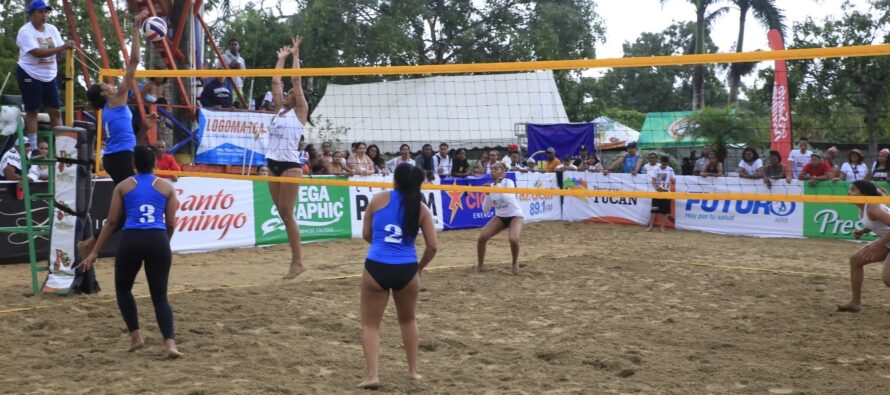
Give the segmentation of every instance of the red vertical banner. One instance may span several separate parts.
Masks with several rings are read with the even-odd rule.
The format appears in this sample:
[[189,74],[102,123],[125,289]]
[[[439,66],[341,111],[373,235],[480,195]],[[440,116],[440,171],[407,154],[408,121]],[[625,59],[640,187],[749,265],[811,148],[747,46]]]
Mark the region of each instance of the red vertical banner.
[[[772,98],[771,115],[771,140],[770,149],[779,152],[783,161],[787,167],[787,159],[792,148],[792,135],[790,112],[790,100],[788,88],[787,68],[785,60],[776,60],[774,72],[774,86]],[[772,50],[781,50],[785,49],[783,39],[781,33],[776,29],[771,29],[768,34],[769,45]]]

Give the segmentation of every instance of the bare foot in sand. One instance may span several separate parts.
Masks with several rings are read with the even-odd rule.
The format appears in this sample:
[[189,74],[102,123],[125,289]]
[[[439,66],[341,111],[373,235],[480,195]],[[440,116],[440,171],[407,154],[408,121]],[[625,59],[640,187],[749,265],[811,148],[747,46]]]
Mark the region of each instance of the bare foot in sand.
[[517,264],[513,264],[512,267],[512,274],[514,275],[518,275],[519,273],[519,265]]
[[144,341],[139,330],[131,332],[131,344],[127,350],[127,352],[133,352],[140,349],[144,348]]
[[380,387],[379,378],[365,378],[362,382],[357,385],[357,388],[370,389],[377,389]]
[[297,277],[301,274],[306,271],[305,267],[300,263],[292,263],[288,272],[281,279],[288,280],[293,279]]
[[167,349],[166,354],[167,359],[176,359],[182,357],[183,355],[178,349],[173,339],[168,339],[164,342]]
[[857,313],[861,311],[861,305],[857,305],[852,303],[846,303],[848,304],[841,305],[837,305],[837,311],[840,312],[848,312]]
[[652,227],[647,227],[645,231],[647,232],[651,232],[652,231]]

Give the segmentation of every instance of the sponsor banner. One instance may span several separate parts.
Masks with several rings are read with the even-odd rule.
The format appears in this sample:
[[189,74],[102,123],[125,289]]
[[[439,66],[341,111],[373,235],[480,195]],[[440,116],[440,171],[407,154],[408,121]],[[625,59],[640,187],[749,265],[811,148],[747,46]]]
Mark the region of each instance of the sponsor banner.
[[[805,237],[818,238],[847,239],[854,239],[852,232],[863,227],[860,220],[861,216],[859,210],[855,204],[824,203],[805,203],[804,208],[804,223],[803,232]],[[831,182],[822,181],[813,186],[806,184],[803,191],[807,195],[847,195],[850,182],[845,181]],[[884,182],[874,182],[878,186],[890,191],[890,183]],[[874,240],[876,236],[872,233],[863,236],[861,240]]]
[[[562,219],[570,221],[581,221],[641,225],[648,224],[651,210],[651,199],[643,198],[615,197],[578,197],[566,196],[563,201],[562,212]],[[576,172],[563,172],[563,189],[603,190],[628,191],[648,191],[653,190],[650,178],[645,175],[615,174],[604,175],[600,173]]]
[[[235,111],[213,110],[199,108],[198,127],[199,142],[195,162],[203,164],[236,165],[246,165],[257,166],[266,164],[265,152],[268,142],[268,136],[266,132],[275,114]],[[255,137],[260,134],[259,140]]]
[[[523,211],[525,223],[558,220],[562,218],[562,206],[560,196],[554,196],[527,194],[518,194],[517,196]],[[513,178],[517,186],[521,188],[525,188],[558,189],[557,173],[509,173],[508,177]]]
[[[481,212],[485,193],[475,192],[442,191],[442,201],[444,228],[446,230],[476,228],[484,226],[494,214],[493,210],[488,213]],[[461,178],[443,177],[440,184],[447,185],[483,186],[490,185],[492,181],[489,175]],[[507,175],[512,177],[512,172]]]
[[[78,207],[77,200],[77,167],[72,164],[56,163],[55,176],[55,197],[57,208],[55,209],[50,241],[49,271],[43,290],[45,292],[68,292],[75,278],[74,267],[77,260],[75,254],[76,233],[77,217],[60,210],[57,206],[64,206],[74,210]],[[55,140],[56,158],[77,158],[77,139],[69,136],[59,135]]]
[[254,245],[254,215],[253,198],[254,192],[253,183],[249,181],[221,180],[185,177],[178,180],[174,185],[179,203],[176,222],[176,231],[171,241],[171,249],[175,252],[194,252]]
[[[791,124],[790,109],[790,94],[788,88],[787,66],[785,60],[780,59],[775,61],[774,76],[774,83],[771,110],[771,144],[770,149],[778,151],[785,165],[789,165],[787,159],[792,148]],[[771,29],[768,33],[768,40],[771,50],[784,50],[785,48],[781,32],[777,29]]]
[[[306,242],[349,238],[353,235],[350,211],[350,194],[349,187],[339,186],[299,185],[295,208],[295,217],[299,227],[302,241]],[[256,245],[262,245],[286,243],[288,240],[284,225],[272,200],[266,182],[253,182],[253,189]],[[345,177],[329,177],[333,179],[345,179]]]
[[[392,191],[390,188],[385,188],[349,187],[351,207],[351,225],[353,238],[361,238],[363,228],[364,214],[372,198],[379,193]],[[433,214],[436,230],[442,230],[444,226],[442,219],[441,191],[435,190],[422,190],[422,197],[424,202]],[[350,181],[379,182],[392,183],[392,176],[371,175],[373,176],[358,176],[350,177]]]
[[726,200],[710,200],[706,199],[708,193],[754,193],[786,195],[803,194],[803,186],[796,180],[789,184],[779,180],[771,189],[766,187],[762,180],[753,180],[730,177],[712,177],[706,178],[690,176],[677,177],[676,192],[703,193],[703,199],[679,200],[675,201],[676,213],[676,224],[678,229],[700,231],[723,234],[763,237],[803,237],[804,204],[797,202],[785,202]]

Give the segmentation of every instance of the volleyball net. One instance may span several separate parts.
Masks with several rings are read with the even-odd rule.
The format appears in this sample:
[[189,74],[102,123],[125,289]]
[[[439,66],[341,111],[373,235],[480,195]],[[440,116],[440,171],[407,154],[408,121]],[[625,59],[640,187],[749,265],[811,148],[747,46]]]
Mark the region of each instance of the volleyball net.
[[[800,165],[788,162],[789,151],[798,149],[796,139],[807,136],[808,130],[793,130],[795,144],[787,138],[779,166],[770,166],[773,102],[751,91],[745,105],[729,108],[722,102],[698,112],[666,107],[657,111],[634,111],[637,118],[615,119],[575,108],[607,93],[577,82],[602,78],[601,69],[649,70],[703,65],[714,70],[730,63],[782,60],[821,60],[848,57],[874,57],[890,55],[890,45],[868,46],[633,58],[385,67],[291,68],[289,59],[285,69],[209,70],[139,70],[137,79],[159,77],[184,81],[195,111],[188,113],[170,105],[171,119],[162,119],[168,128],[184,128],[190,162],[195,164],[180,172],[158,171],[163,175],[297,183],[307,185],[370,188],[391,188],[391,181],[381,177],[403,162],[426,164],[431,182],[424,189],[460,193],[510,192],[533,196],[561,196],[601,202],[657,198],[683,200],[822,203],[889,202],[885,197],[846,196],[851,180],[873,178],[878,158],[865,152],[859,155],[866,170],[855,164],[841,173],[853,145],[816,141],[803,151],[817,154],[808,172],[819,173],[827,155],[831,176],[816,175],[819,181],[799,180]],[[278,115],[271,111],[271,92],[263,92],[240,104],[230,89],[228,102],[214,91],[240,80],[268,81],[281,76],[285,92],[291,88],[290,77],[300,76],[311,111],[303,132],[305,143],[295,154],[310,161],[302,178],[282,178],[259,175],[270,153],[269,126]],[[508,190],[489,186],[490,159],[505,163],[518,189]],[[651,175],[664,156],[676,176],[664,192]],[[102,69],[100,77],[121,77],[122,70]],[[716,153],[710,161],[703,149],[707,145]],[[754,150],[755,160],[744,157],[746,147]],[[208,171],[212,166],[225,166],[228,172]],[[629,152],[639,155],[639,159],[625,159]],[[104,133],[99,115],[99,142]],[[861,131],[861,124],[842,126]],[[366,157],[368,150],[382,160]],[[359,141],[366,154],[356,152]],[[773,177],[751,177],[766,172]],[[848,119],[859,116],[849,109]],[[801,122],[787,120],[795,128]]]

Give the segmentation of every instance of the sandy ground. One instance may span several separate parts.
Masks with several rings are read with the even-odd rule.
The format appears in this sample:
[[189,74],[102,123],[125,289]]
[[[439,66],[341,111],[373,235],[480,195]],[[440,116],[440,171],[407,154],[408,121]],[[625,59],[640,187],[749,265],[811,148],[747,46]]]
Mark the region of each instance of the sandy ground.
[[[887,291],[878,279],[880,266],[868,267],[862,314],[835,314],[833,304],[848,301],[847,256],[858,247],[845,241],[756,239],[683,232],[647,233],[633,226],[554,222],[526,226],[521,261],[527,265],[518,277],[509,275],[508,246],[501,235],[489,247],[489,270],[479,275],[470,273],[478,230],[440,233],[440,254],[424,279],[418,315],[421,328],[420,383],[401,378],[406,365],[391,304],[383,325],[381,370],[384,393],[851,393],[886,393],[890,385],[890,320]],[[363,373],[358,316],[358,279],[366,247],[361,240],[306,245],[308,272],[293,282],[280,281],[289,255],[286,246],[175,256],[171,287],[178,342],[186,357],[175,362],[161,359],[162,344],[149,299],[138,299],[147,350],[128,355],[126,330],[113,301],[111,260],[100,260],[98,275],[104,291],[99,295],[36,299],[22,296],[29,291],[26,265],[0,267],[0,311],[18,307],[31,310],[0,313],[0,347],[3,357],[0,393],[362,393],[353,389]],[[146,295],[144,279],[140,277],[136,293]]]

